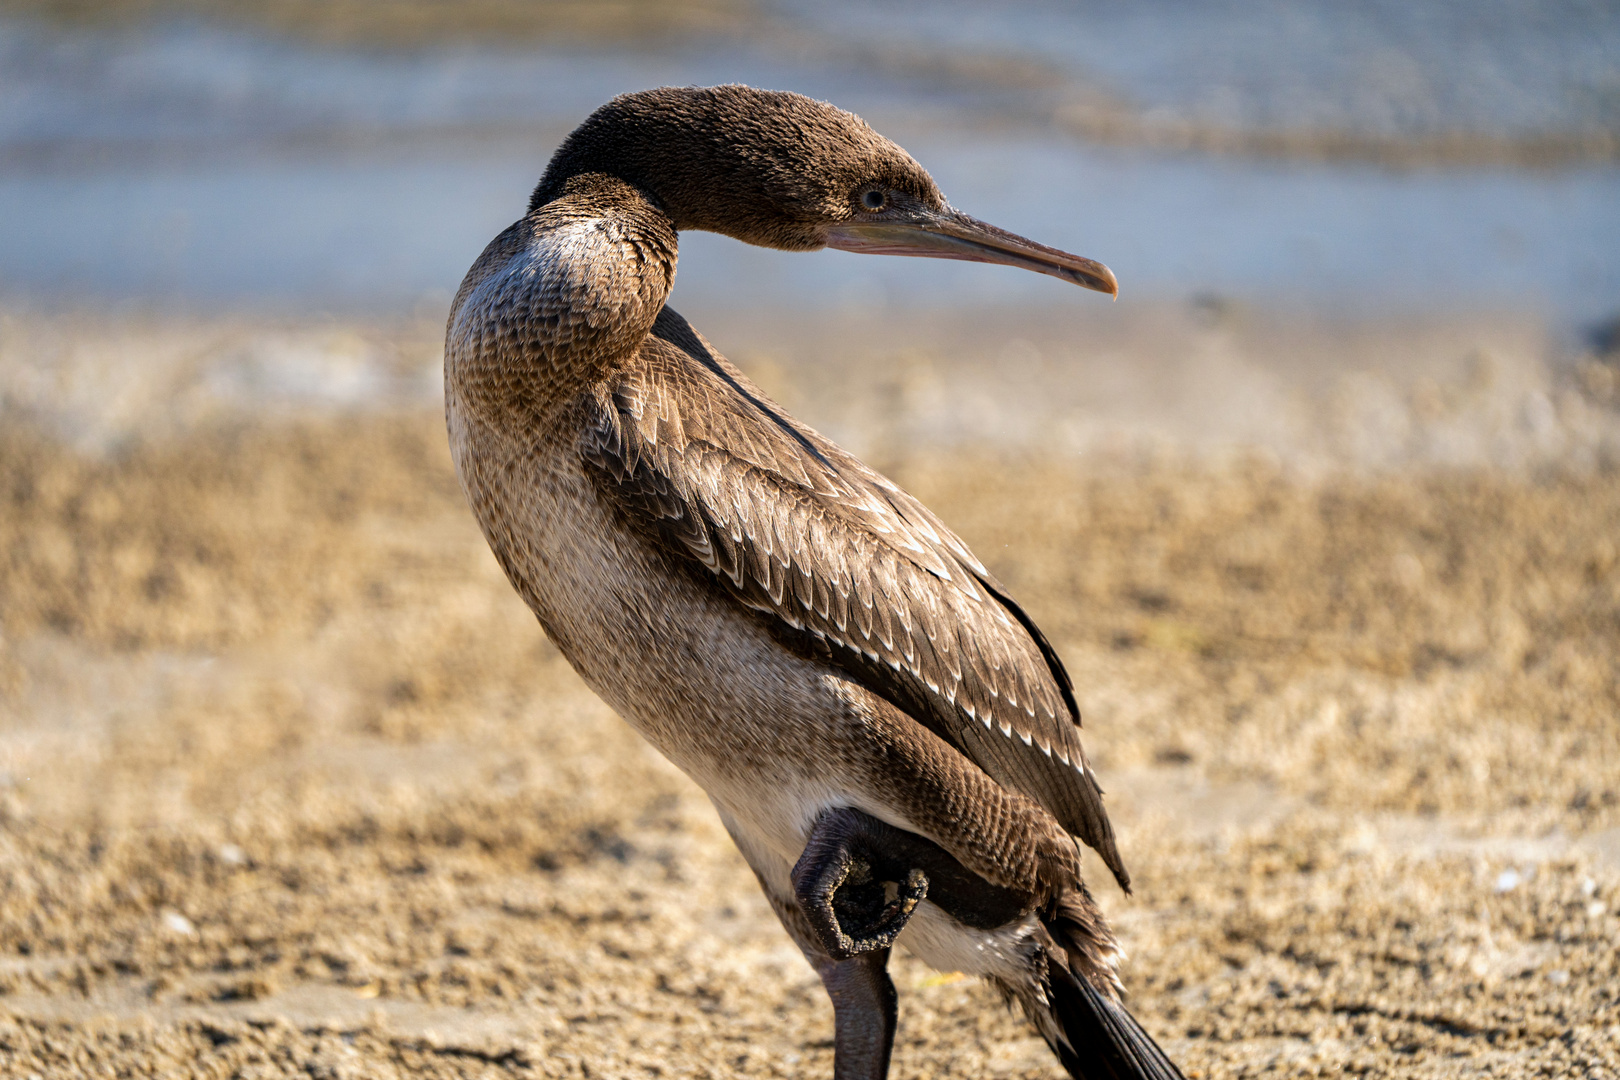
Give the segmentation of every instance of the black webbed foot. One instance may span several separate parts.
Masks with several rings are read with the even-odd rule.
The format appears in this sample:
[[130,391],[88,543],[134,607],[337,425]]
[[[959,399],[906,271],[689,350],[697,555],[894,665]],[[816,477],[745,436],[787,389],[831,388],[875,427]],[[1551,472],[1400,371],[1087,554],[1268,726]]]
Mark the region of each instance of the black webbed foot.
[[800,902],[823,947],[836,961],[891,947],[919,902],[927,895],[928,880],[920,869],[907,869],[903,881],[892,880],[895,875],[874,876],[882,873],[868,860],[845,851],[844,857],[827,860],[817,865],[800,886]]
[[799,904],[825,951],[836,961],[890,947],[928,891],[929,879],[920,867],[906,864],[904,846],[883,843],[899,830],[852,809],[837,809],[822,814],[792,874]]
[[874,877],[871,864],[858,859],[851,862],[848,874],[831,895],[831,909],[838,926],[848,940],[849,955],[890,947],[909,919],[917,904],[926,897],[929,883],[925,874],[919,868],[908,868],[903,881],[878,880]]
[[820,816],[792,875],[796,898],[827,954],[837,960],[890,947],[918,905],[925,897],[963,924],[983,929],[1000,926],[1032,909],[1035,899],[993,885],[971,873],[935,843],[848,807],[828,810]]

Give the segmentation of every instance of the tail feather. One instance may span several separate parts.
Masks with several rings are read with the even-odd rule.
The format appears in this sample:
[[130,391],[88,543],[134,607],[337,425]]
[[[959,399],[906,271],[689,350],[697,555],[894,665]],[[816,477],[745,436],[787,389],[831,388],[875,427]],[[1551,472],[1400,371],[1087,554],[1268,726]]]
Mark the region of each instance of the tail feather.
[[1062,1034],[1058,1039],[1047,1033],[1047,1040],[1074,1080],[1184,1080],[1181,1072],[1133,1017],[1112,996],[1095,988],[1085,977],[1076,975],[1065,965],[1048,956],[1047,961],[1049,1015],[1056,1025],[1039,1024],[1045,1034],[1054,1025]]

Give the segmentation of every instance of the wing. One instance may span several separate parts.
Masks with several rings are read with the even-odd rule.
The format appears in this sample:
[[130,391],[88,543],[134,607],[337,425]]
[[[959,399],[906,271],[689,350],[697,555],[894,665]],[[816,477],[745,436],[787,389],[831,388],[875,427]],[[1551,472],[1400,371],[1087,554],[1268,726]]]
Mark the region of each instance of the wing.
[[916,500],[820,435],[790,418],[712,349],[682,318],[666,308],[631,364],[599,394],[581,449],[607,499],[631,519],[728,587],[741,603],[769,617],[781,638],[807,654],[830,659],[863,685],[888,699],[957,748],[999,783],[1033,798],[1100,854],[1124,888],[1129,886],[1096,781],[1081,748],[1071,683],[1051,645],[964,544]]

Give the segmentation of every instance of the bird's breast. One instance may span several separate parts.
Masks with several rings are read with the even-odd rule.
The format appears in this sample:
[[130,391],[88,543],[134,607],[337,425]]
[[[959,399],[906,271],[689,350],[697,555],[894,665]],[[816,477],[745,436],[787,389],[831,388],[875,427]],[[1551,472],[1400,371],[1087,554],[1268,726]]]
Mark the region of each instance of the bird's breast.
[[458,412],[452,400],[449,428],[457,471],[484,534],[509,578],[561,652],[591,688],[714,798],[750,818],[776,844],[796,855],[818,813],[832,805],[861,805],[883,810],[862,788],[860,772],[845,759],[860,740],[860,692],[837,672],[783,649],[757,618],[715,584],[667,556],[649,539],[620,520],[601,500],[568,435],[514,440]]

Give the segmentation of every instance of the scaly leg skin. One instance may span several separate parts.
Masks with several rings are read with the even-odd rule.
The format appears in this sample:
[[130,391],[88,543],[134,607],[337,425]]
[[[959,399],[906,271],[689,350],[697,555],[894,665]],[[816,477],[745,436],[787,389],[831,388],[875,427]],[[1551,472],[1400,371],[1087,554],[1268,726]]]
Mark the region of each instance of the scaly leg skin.
[[886,968],[890,954],[888,947],[868,951],[840,961],[822,957],[814,964],[835,1009],[835,1045],[834,1080],[883,1080],[887,1076],[897,1021],[897,993]]

